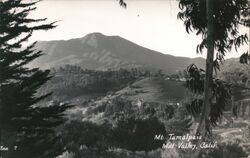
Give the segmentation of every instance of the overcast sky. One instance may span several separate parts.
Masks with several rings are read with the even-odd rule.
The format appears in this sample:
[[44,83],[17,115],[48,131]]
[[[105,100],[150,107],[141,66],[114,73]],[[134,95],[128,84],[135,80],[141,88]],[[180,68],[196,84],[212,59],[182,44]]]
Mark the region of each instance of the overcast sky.
[[[121,8],[116,0],[45,0],[37,4],[37,11],[32,12],[31,16],[37,18],[47,17],[51,21],[56,21],[60,20],[58,23],[58,27],[52,30],[46,32],[44,31],[35,32],[31,40],[56,40],[76,38],[80,38],[89,33],[96,32],[100,32],[106,35],[118,35],[129,40],[147,48],[167,54],[178,56],[194,57],[201,56],[196,54],[196,46],[201,41],[201,37],[186,33],[182,20],[177,20],[178,7],[178,3],[174,0],[127,0],[128,5],[127,9]],[[227,57],[238,57],[241,53],[236,53],[232,52]],[[247,45],[239,51],[249,50]],[[248,32],[247,28],[242,28],[242,32]]]

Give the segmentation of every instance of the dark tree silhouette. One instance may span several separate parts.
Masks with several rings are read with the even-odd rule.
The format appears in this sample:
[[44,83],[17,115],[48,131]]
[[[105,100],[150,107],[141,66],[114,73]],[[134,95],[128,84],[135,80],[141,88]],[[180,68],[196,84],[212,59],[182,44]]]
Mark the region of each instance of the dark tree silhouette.
[[154,140],[156,134],[157,135],[166,135],[166,132],[164,124],[162,123],[156,118],[141,119],[132,117],[126,117],[120,120],[119,120],[113,132],[113,139],[116,145],[117,146],[134,152],[139,151],[146,151],[146,152],[157,149],[162,147],[164,141],[158,140]]
[[111,140],[111,135],[112,133],[110,125],[106,124],[98,125],[94,123],[85,121],[86,122],[76,121],[74,120],[64,125],[62,129],[62,137],[63,143],[67,150],[74,153],[75,154],[75,158],[87,157],[90,151],[91,152],[98,154],[102,154],[110,148],[112,144]]
[[64,111],[71,106],[64,104],[58,105],[42,106],[38,106],[37,103],[51,94],[52,93],[40,96],[37,95],[37,91],[41,85],[42,85],[51,78],[48,70],[43,71],[38,68],[28,68],[27,64],[42,55],[42,51],[37,51],[34,49],[36,42],[26,46],[25,45],[35,30],[48,30],[55,27],[55,23],[44,24],[47,18],[41,19],[35,19],[29,18],[29,13],[37,8],[35,6],[39,1],[32,2],[17,0],[6,0],[4,1],[0,1],[0,146],[7,147],[8,151],[2,151],[0,157],[9,158],[38,158],[51,158],[60,154],[63,150],[60,145],[59,136],[56,134],[54,129],[65,121],[64,116]]

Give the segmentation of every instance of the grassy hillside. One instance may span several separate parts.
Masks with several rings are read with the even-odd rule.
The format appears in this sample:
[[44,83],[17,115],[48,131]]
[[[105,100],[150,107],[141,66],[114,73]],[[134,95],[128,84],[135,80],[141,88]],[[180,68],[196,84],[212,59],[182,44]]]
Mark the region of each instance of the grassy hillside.
[[[118,91],[107,95],[98,99],[88,102],[88,104],[83,107],[77,107],[73,110],[72,110],[72,114],[76,117],[87,120],[92,120],[95,122],[100,122],[105,121],[102,119],[106,119],[107,113],[112,115],[117,112],[128,111],[132,109],[132,111],[137,109],[141,107],[154,109],[154,110],[159,111],[168,107],[171,106],[175,108],[182,104],[182,100],[184,99],[185,95],[185,87],[183,86],[183,82],[179,81],[171,80],[166,80],[161,77],[147,77],[142,79],[141,79]],[[78,116],[75,116],[73,113],[78,113]]]
[[155,77],[157,78],[146,78],[141,80],[134,83],[130,86],[123,89],[117,92],[117,94],[121,95],[125,95],[130,100],[134,100],[140,99],[146,102],[156,102],[165,103],[171,101],[181,101],[184,97],[185,88],[184,87],[184,83],[180,81],[168,80],[164,80],[166,79],[159,77]]

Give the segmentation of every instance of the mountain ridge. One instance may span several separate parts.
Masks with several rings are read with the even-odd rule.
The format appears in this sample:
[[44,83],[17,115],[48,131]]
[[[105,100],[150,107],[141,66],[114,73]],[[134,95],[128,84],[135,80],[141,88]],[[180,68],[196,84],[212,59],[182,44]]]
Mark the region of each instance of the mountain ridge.
[[77,38],[66,40],[42,41],[38,42],[35,49],[42,50],[46,54],[36,61],[35,64],[36,66],[45,67],[54,67],[63,65],[68,64],[81,66],[82,68],[91,69],[103,70],[108,69],[131,68],[138,68],[151,70],[156,71],[160,69],[166,73],[170,74],[175,73],[179,70],[183,70],[189,65],[193,63],[200,67],[204,67],[205,61],[202,57],[196,58],[178,57],[166,54],[143,47],[119,36],[107,36],[100,33],[91,33],[81,38]]

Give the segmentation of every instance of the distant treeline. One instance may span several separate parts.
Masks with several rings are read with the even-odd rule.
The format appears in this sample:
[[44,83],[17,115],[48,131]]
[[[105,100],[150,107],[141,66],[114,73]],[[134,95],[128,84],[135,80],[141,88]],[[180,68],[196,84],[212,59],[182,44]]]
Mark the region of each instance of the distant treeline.
[[53,96],[64,96],[71,97],[83,94],[105,94],[108,92],[114,92],[123,88],[142,78],[147,77],[151,75],[149,71],[145,71],[134,68],[130,69],[108,70],[106,71],[82,69],[81,67],[69,65],[65,65],[65,66],[57,68],[51,68],[51,74],[55,76],[43,86],[38,92],[42,94],[53,91]]

